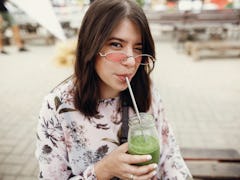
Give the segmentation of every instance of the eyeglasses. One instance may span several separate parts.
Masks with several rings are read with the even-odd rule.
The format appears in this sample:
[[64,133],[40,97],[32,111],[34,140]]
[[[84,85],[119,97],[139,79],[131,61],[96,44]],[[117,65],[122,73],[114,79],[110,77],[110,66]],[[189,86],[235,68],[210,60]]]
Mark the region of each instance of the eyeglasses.
[[111,52],[103,54],[104,53],[99,52],[99,54],[101,57],[105,57],[105,59],[112,62],[121,63],[127,61],[128,58],[132,57],[134,58],[136,63],[142,65],[148,65],[155,62],[154,56],[153,58],[151,55],[147,54],[142,54],[134,56],[129,56],[124,53],[125,52]]

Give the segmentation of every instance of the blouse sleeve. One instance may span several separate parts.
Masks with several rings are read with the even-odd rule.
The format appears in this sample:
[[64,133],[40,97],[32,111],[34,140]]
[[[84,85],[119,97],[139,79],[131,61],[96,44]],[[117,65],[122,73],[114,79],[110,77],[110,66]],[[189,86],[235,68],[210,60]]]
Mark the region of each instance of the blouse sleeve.
[[168,123],[165,117],[164,112],[164,108],[163,108],[161,99],[159,99],[157,107],[158,107],[157,113],[158,121],[158,128],[160,139],[160,146],[161,152],[159,168],[160,173],[163,180],[172,179],[177,180],[181,180],[192,179],[192,177],[189,170],[186,165],[181,155],[180,150],[175,138],[171,127]]
[[63,130],[58,118],[54,101],[51,101],[52,98],[48,96],[48,98],[46,97],[42,105],[39,116],[39,120],[37,128],[37,148],[35,153],[39,163],[39,167],[40,171],[39,175],[39,179],[50,180],[60,180],[58,179],[65,180],[69,179],[72,180],[84,180],[86,179],[91,180],[96,179],[93,165],[86,167],[85,171],[80,174],[73,174],[68,160],[68,155],[66,145],[65,143]]

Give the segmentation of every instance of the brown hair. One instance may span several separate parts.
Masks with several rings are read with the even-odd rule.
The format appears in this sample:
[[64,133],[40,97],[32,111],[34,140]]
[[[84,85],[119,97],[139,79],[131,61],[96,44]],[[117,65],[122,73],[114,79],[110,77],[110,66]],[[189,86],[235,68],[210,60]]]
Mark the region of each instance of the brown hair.
[[[74,101],[75,107],[86,116],[94,116],[99,113],[97,110],[100,97],[99,78],[94,67],[96,57],[113,30],[122,19],[127,18],[136,24],[140,29],[142,36],[143,54],[149,54],[155,57],[155,49],[153,40],[150,31],[147,19],[143,11],[133,0],[95,0],[90,6],[83,19],[79,34],[78,41],[74,76],[76,89],[75,88]],[[136,74],[132,80],[131,83],[138,107],[140,112],[145,112],[149,109],[151,102],[151,94],[150,89],[151,83],[149,73],[155,68],[153,63],[153,67],[143,66],[139,67]],[[128,89],[122,91],[120,96],[121,102],[124,99],[129,106],[133,107]]]

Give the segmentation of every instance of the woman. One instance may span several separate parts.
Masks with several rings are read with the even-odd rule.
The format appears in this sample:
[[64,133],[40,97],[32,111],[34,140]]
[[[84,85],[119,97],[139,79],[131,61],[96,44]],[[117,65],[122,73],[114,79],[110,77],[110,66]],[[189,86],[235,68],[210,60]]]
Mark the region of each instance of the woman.
[[[89,8],[83,20],[79,34],[75,70],[74,75],[56,88],[45,98],[39,117],[37,148],[36,152],[40,166],[40,179],[101,179],[106,180],[116,177],[122,179],[149,179],[153,178],[158,179],[186,179],[191,177],[189,172],[180,154],[179,149],[175,142],[172,132],[167,123],[163,115],[163,109],[158,93],[152,89],[149,74],[154,66],[154,59],[155,55],[154,44],[149,28],[147,20],[141,8],[134,2],[130,0],[96,0]],[[125,79],[127,76],[131,82],[131,85],[138,105],[139,111],[151,113],[156,121],[159,135],[161,151],[159,164],[151,164],[143,166],[139,166],[133,165],[138,163],[148,161],[152,157],[149,155],[133,155],[127,154],[128,147],[127,143],[120,145],[119,136],[121,130],[122,118],[122,104],[125,103],[129,106],[129,114],[133,116],[134,110]]]

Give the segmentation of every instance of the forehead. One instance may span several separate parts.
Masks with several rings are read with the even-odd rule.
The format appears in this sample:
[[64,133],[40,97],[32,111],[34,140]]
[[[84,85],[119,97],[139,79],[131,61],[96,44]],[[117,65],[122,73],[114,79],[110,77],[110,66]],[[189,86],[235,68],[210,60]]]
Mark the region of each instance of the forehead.
[[111,32],[109,39],[110,38],[114,37],[122,39],[126,41],[130,41],[139,42],[141,41],[141,32],[139,26],[130,20],[126,18],[122,20],[113,28],[112,34]]

